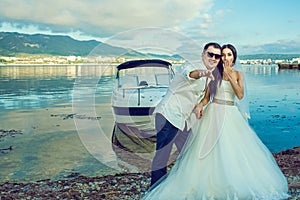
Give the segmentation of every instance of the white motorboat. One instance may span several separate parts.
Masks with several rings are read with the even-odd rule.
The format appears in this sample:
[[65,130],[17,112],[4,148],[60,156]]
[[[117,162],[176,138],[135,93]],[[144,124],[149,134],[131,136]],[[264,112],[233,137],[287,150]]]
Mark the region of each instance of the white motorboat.
[[164,96],[174,75],[171,63],[158,59],[150,59],[146,60],[134,60],[123,63],[117,66],[117,70],[115,87],[112,98],[112,105],[115,124],[112,137],[112,141],[114,150],[119,152],[121,150],[128,152],[140,153],[153,151],[156,131],[154,125],[154,119],[153,112],[155,108]]

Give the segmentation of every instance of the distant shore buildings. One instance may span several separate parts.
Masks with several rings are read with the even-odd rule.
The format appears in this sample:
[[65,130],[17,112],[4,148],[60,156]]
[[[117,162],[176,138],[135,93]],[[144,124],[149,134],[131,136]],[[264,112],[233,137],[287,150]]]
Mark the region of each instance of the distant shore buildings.
[[[12,65],[25,64],[52,65],[81,64],[91,64],[120,63],[137,58],[120,57],[106,56],[83,57],[81,56],[60,56],[32,55],[28,56],[24,55],[25,56],[15,57],[0,56],[0,65],[7,65],[14,64]],[[281,63],[290,64],[300,64],[300,57],[296,58],[293,58],[289,60],[277,59],[240,59],[241,64],[246,65],[277,65]],[[181,64],[185,62],[182,60],[171,60],[165,59],[174,64]]]
[[300,57],[298,58],[294,58],[290,60],[276,59],[275,60],[269,59],[252,59],[240,60],[241,64],[254,65],[270,65],[283,63],[294,64],[300,64]]

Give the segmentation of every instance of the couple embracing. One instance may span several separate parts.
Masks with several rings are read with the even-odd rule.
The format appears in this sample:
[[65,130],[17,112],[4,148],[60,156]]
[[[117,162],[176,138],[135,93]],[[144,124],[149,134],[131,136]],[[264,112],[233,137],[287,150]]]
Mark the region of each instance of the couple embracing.
[[[286,179],[272,155],[249,125],[247,120],[248,112],[241,106],[246,92],[243,72],[236,70],[237,52],[234,46],[230,44],[221,46],[217,43],[212,42],[205,45],[201,57],[206,70],[186,70],[174,78],[164,98],[155,109],[156,117],[155,121],[157,130],[156,153],[152,161],[151,188],[142,199],[164,200],[187,199],[273,199],[287,199],[288,186]],[[172,149],[174,143],[180,153],[172,169],[167,174],[167,165]]]

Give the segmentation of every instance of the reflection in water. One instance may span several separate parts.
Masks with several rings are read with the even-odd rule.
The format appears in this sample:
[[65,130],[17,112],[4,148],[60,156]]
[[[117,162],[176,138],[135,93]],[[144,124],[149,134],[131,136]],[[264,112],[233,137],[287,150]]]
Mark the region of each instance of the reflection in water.
[[91,65],[77,66],[72,65],[70,66],[12,66],[0,67],[0,93],[1,97],[0,102],[0,110],[5,109],[39,108],[53,107],[58,104],[69,103],[72,101],[72,93],[76,77],[82,77],[99,78],[99,89],[96,93],[106,95],[111,92],[112,87],[110,87],[114,75],[116,70],[114,65],[99,65],[95,66]]
[[63,66],[59,65],[55,66],[48,65],[50,66],[44,65],[46,66],[0,66],[0,79],[22,79],[31,78],[38,79],[36,78],[44,79],[48,79],[46,78],[52,79],[55,77],[65,77],[69,79],[73,79],[79,76],[109,76],[115,74],[116,69],[115,69],[114,65],[73,65]]
[[276,66],[271,66],[267,65],[265,66],[249,65],[245,65],[244,67],[243,65],[243,70],[247,73],[252,73],[250,74],[257,75],[268,76],[277,75],[279,71],[278,67]]

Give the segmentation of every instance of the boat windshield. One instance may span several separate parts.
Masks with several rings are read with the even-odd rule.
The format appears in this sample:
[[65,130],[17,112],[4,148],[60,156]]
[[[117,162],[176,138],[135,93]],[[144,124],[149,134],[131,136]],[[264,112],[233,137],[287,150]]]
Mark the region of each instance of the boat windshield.
[[120,71],[119,76],[119,87],[127,87],[148,86],[161,86],[163,85],[168,86],[172,77],[172,75],[169,69],[168,68],[158,67],[152,67],[146,66],[148,67],[138,67],[125,69]]

